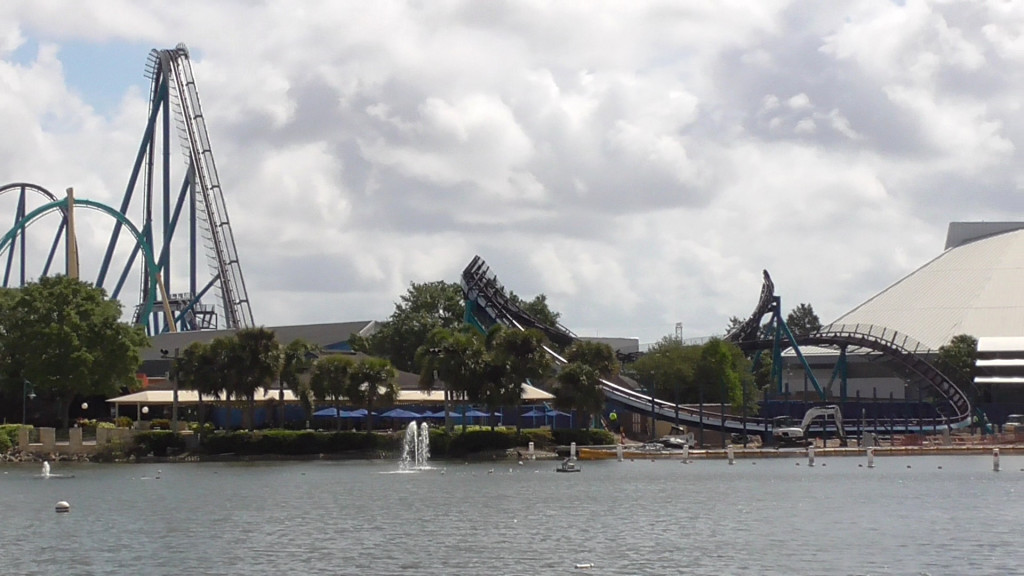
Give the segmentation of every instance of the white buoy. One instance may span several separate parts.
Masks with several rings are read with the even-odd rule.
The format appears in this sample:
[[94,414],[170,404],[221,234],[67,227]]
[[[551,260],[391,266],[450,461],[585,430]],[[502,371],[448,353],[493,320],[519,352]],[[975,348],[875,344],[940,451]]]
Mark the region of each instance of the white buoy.
[[575,460],[576,458],[576,444],[575,442],[571,442],[570,447],[570,459]]
[[813,467],[815,464],[815,448],[813,444],[807,447],[808,465],[809,467]]
[[594,563],[579,563],[575,564],[575,569],[589,569],[594,567]]
[[684,445],[683,450],[683,461],[684,463],[688,463],[689,459],[689,452],[690,448],[688,443]]
[[616,446],[616,452],[617,460],[618,462],[622,462],[624,458],[624,452],[623,445],[619,444],[617,445]]
[[70,504],[66,501],[58,501],[55,506],[55,511],[58,513],[66,513],[70,512]]
[[874,447],[868,447],[867,450],[868,468],[874,468]]
[[528,456],[530,460],[534,460],[535,458],[535,446],[533,441],[531,441],[528,445]]
[[999,450],[998,448],[993,448],[993,471],[997,472],[1000,471]]
[[731,444],[727,446],[726,452],[729,465],[734,465],[735,454],[734,453],[734,448]]

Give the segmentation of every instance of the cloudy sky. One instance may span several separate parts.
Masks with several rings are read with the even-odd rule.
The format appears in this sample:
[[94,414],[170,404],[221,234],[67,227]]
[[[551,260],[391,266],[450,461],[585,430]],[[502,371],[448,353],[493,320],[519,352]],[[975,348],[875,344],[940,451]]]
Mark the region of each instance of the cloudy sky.
[[526,298],[544,292],[569,328],[584,336],[633,336],[650,343],[682,326],[685,338],[722,333],[730,316],[749,316],[759,293],[762,269],[770,270],[786,310],[810,302],[824,322],[831,321],[940,253],[949,221],[1021,219],[1024,167],[1015,145],[1024,139],[1024,5],[1003,1],[678,2],[506,1],[103,1],[9,0],[0,4],[0,182],[28,181],[55,191],[74,185],[79,196],[119,205],[145,127],[149,82],[143,74],[149,49],[188,45],[255,319],[264,326],[386,318],[411,282],[458,281],[461,269],[479,253],[506,286]]

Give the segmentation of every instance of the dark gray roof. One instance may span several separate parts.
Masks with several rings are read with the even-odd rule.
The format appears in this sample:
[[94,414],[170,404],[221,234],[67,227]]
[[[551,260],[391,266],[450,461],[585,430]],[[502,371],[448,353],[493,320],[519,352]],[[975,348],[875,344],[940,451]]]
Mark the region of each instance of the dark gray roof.
[[[348,341],[353,334],[368,335],[374,330],[375,321],[358,321],[354,322],[267,327],[274,332],[280,344],[285,345],[299,338],[326,349]],[[216,338],[233,334],[235,330],[211,330],[209,331],[193,331],[161,334],[151,337],[151,346],[141,351],[141,360],[146,361],[162,359],[161,349],[168,350],[172,355],[175,349],[182,350],[195,342],[209,342]]]

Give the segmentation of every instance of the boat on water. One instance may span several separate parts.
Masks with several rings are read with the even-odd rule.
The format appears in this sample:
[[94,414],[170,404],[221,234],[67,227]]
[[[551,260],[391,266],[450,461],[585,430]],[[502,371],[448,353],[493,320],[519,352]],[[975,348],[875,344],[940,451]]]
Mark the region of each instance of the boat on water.
[[580,472],[581,468],[577,465],[576,460],[567,458],[568,459],[563,460],[560,466],[554,470],[557,472],[566,473]]

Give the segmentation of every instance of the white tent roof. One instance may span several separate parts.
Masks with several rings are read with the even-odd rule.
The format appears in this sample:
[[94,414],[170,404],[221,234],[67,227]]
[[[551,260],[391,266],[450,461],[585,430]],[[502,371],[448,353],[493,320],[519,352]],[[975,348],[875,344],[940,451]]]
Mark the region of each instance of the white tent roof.
[[950,227],[950,247],[940,255],[835,321],[834,324],[871,324],[888,327],[904,334],[935,350],[948,343],[957,334],[969,334],[977,338],[995,336],[1001,337],[1024,336],[1024,229],[1005,223],[997,229],[977,222],[977,234],[971,233],[973,223],[952,223]]

